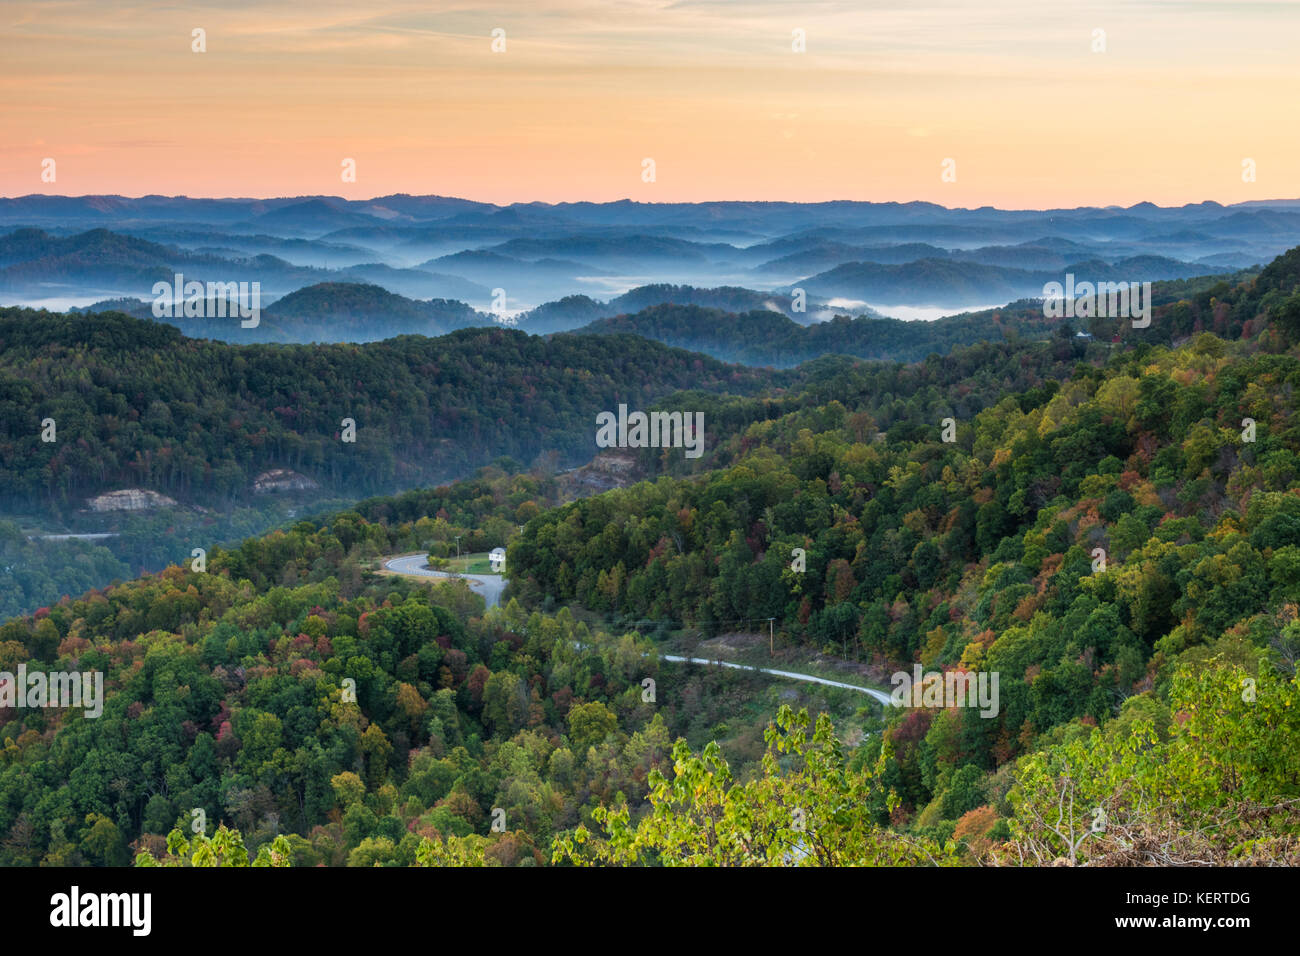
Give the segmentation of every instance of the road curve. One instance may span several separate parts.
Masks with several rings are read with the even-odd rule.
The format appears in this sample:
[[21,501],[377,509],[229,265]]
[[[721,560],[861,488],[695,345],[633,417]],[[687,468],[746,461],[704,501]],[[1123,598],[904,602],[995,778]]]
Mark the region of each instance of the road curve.
[[721,666],[736,669],[753,671],[794,680],[853,690],[866,694],[886,706],[899,706],[888,693],[881,691],[852,684],[840,682],[805,674],[722,661],[685,657],[674,655],[660,655],[660,659],[675,663],[689,663]]
[[506,583],[502,575],[482,574],[453,574],[426,568],[427,555],[422,553],[383,560],[383,567],[392,573],[412,577],[458,578],[463,580],[485,598],[487,609],[498,606]]
[[[459,577],[484,596],[487,608],[498,607],[505,584],[503,575],[465,574],[457,575],[426,568],[427,554],[413,554],[384,560],[383,567],[392,573],[413,577],[433,577],[450,578]],[[747,670],[788,679],[857,691],[868,695],[885,706],[897,705],[889,694],[878,690],[810,675],[729,662],[682,656],[660,654],[660,659],[673,663],[688,663],[720,666],[734,669]]]

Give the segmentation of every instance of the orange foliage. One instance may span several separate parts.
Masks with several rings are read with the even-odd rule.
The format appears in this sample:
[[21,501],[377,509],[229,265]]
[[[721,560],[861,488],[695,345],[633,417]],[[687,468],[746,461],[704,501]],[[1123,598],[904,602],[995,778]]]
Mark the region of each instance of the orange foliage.
[[87,650],[91,647],[91,642],[83,637],[70,635],[59,643],[57,651],[59,657],[79,657],[81,652]]
[[1018,604],[1012,614],[1013,618],[1023,622],[1029,622],[1042,603],[1043,595],[1041,590],[1038,594],[1025,595]]
[[990,849],[992,841],[988,839],[988,834],[998,821],[998,813],[990,806],[986,805],[969,811],[959,819],[953,833],[953,839],[967,844],[974,855],[980,855]]
[[1117,485],[1120,490],[1130,491],[1135,487],[1143,482],[1142,476],[1136,470],[1125,470],[1120,474]]
[[1063,561],[1064,555],[1057,553],[1044,558],[1041,564],[1039,573],[1036,580],[1040,595],[1045,592],[1051,579],[1058,571]]

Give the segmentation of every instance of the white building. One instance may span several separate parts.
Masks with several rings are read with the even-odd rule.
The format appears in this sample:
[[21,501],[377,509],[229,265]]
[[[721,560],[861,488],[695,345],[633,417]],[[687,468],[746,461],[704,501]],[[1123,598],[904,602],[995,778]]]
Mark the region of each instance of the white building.
[[489,557],[492,573],[503,573],[505,567],[506,555],[505,548],[498,547],[490,550]]

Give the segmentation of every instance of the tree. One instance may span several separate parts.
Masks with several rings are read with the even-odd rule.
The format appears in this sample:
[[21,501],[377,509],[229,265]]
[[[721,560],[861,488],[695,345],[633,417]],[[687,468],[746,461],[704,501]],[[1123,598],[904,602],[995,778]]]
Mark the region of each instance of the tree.
[[197,835],[191,841],[178,829],[173,830],[167,837],[167,852],[163,859],[157,859],[147,849],[136,854],[135,863],[136,867],[248,867],[287,867],[291,865],[291,848],[288,840],[282,835],[260,848],[251,864],[242,837],[238,830],[230,829],[223,824],[212,837]]
[[[652,811],[633,827],[625,800],[593,812],[606,833],[597,838],[584,825],[554,842],[553,860],[585,864],[721,866],[806,866],[950,864],[956,861],[956,845],[935,843],[888,832],[873,824],[863,805],[894,805],[896,795],[885,792],[879,781],[880,767],[855,771],[848,768],[829,718],[821,714],[810,742],[807,710],[795,713],[783,705],[767,733],[762,777],[747,783],[736,783],[715,741],[697,755],[680,739],[673,748],[673,777],[669,779],[655,768],[650,775]],[[788,760],[795,769],[784,770],[781,762]]]
[[601,701],[593,701],[589,703],[573,705],[569,713],[569,735],[573,745],[579,753],[585,752],[589,747],[603,743],[607,736],[618,732],[618,718]]
[[102,814],[92,813],[85,817],[86,828],[81,839],[81,849],[87,858],[103,866],[124,866],[129,858],[126,846],[117,824]]

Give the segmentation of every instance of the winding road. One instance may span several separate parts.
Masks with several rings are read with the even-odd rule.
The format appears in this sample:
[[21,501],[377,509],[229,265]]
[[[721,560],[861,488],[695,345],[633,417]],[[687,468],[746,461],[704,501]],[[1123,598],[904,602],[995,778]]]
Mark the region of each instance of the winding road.
[[[481,574],[453,574],[426,568],[427,555],[421,553],[396,557],[384,560],[383,567],[392,573],[413,577],[461,578],[485,598],[487,608],[498,607],[505,585],[503,575]],[[792,680],[851,690],[866,694],[885,706],[896,705],[890,695],[883,691],[805,674],[717,660],[661,654],[659,659],[673,663],[686,663],[721,666],[734,669],[751,671]]]
[[502,575],[484,574],[454,574],[426,568],[427,555],[422,553],[386,559],[382,566],[389,571],[400,575],[414,577],[458,578],[463,580],[485,598],[487,609],[498,606],[506,583]]
[[660,655],[660,659],[675,663],[688,663],[720,666],[736,669],[753,671],[794,680],[852,690],[867,694],[885,706],[898,706],[888,693],[881,691],[852,684],[840,682],[805,674],[722,661],[685,657],[674,655]]

